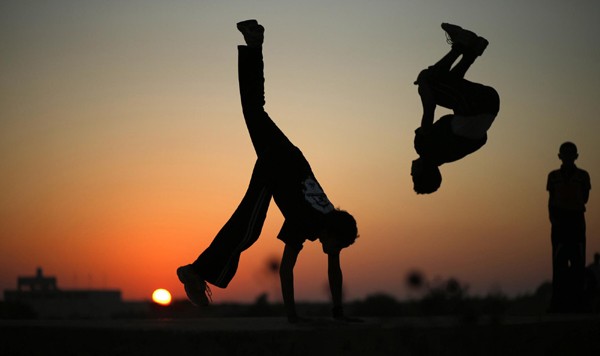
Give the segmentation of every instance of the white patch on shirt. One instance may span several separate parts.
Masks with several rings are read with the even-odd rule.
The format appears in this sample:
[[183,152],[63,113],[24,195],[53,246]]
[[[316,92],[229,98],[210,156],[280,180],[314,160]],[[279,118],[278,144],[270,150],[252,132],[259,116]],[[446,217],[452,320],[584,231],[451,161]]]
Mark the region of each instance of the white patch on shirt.
[[313,208],[325,214],[335,209],[322,189],[318,182],[311,178],[308,178],[302,183],[304,186],[303,192],[306,200],[311,204]]
[[491,126],[496,116],[492,114],[482,114],[478,115],[468,116],[454,115],[451,123],[452,131],[458,136],[459,136],[471,139],[479,139],[484,136]]

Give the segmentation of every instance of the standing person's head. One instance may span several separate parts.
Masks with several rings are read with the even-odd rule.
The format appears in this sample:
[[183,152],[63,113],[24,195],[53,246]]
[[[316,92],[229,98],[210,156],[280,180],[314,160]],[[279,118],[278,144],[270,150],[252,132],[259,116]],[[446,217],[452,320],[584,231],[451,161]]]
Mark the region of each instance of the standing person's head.
[[570,142],[564,142],[560,147],[558,156],[565,166],[566,165],[573,165],[575,161],[578,157],[577,147],[574,143]]
[[336,209],[326,214],[323,219],[323,227],[319,236],[319,239],[322,244],[323,252],[327,254],[335,253],[339,253],[342,249],[352,245],[359,236],[358,233],[356,221],[352,215],[345,211],[337,208]]
[[441,186],[442,178],[440,171],[437,165],[420,157],[412,162],[411,173],[415,192],[418,194],[429,194],[435,192]]

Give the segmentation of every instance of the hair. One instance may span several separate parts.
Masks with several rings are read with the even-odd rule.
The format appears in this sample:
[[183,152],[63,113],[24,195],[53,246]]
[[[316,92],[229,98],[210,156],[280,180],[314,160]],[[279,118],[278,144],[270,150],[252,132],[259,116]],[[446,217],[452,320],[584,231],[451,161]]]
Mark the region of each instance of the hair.
[[574,153],[577,153],[577,147],[574,143],[570,142],[564,142],[560,147],[559,152],[563,152],[570,151]]
[[323,226],[329,236],[333,237],[345,247],[352,245],[359,236],[358,233],[356,221],[353,216],[346,211],[336,208],[336,209],[324,215]]
[[414,189],[417,194],[430,194],[438,190],[439,187],[441,186],[442,178],[439,168],[436,164],[428,163],[424,162],[422,171],[417,175],[412,176],[413,179]]

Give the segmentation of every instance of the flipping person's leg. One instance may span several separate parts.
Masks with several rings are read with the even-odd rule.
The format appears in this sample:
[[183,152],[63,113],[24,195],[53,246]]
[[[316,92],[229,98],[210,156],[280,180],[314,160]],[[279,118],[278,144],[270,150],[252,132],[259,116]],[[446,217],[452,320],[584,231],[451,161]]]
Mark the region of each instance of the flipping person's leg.
[[[265,101],[264,92],[264,68],[262,50],[262,33],[264,29],[254,21],[250,20],[238,24],[238,27],[244,35],[249,46],[238,46],[238,52],[239,56],[238,61],[239,83],[243,112],[247,127],[253,144],[258,156],[273,148],[291,144],[287,138],[271,119],[264,110]],[[256,45],[257,40],[253,38],[254,44],[250,39],[249,32],[260,35],[260,46]]]
[[471,66],[473,64],[477,57],[474,53],[467,52],[463,54],[463,55],[460,61],[450,70],[451,74],[454,78],[459,78],[461,79],[465,77],[466,73]]
[[427,69],[429,74],[429,78],[433,79],[442,77],[446,77],[450,72],[452,66],[455,62],[463,53],[462,46],[454,45],[448,53],[443,57],[435,64]]

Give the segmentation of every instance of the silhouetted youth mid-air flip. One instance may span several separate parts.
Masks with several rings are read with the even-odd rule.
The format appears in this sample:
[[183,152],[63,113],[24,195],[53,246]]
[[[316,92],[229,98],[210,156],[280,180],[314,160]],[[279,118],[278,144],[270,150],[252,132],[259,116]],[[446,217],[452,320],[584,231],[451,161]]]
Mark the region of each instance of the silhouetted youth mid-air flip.
[[[423,114],[421,125],[415,132],[415,148],[420,157],[413,161],[411,172],[415,191],[419,194],[427,194],[435,192],[441,184],[442,178],[438,167],[442,164],[458,160],[482,147],[487,142],[487,132],[499,111],[499,97],[495,89],[464,79],[465,74],[477,57],[481,56],[488,44],[487,40],[458,26],[442,23],[442,29],[446,30],[448,42],[452,45],[450,52],[434,65],[422,71],[419,75],[416,82],[423,107]],[[434,114],[437,105],[453,110],[454,114],[443,116],[434,123]],[[462,55],[461,60],[453,67],[454,62]]]
[[244,36],[247,46],[238,46],[239,84],[243,113],[253,146],[258,156],[247,192],[239,206],[208,248],[191,264],[180,267],[177,271],[178,278],[183,283],[188,297],[197,305],[208,305],[211,293],[206,282],[225,289],[236,273],[241,252],[250,247],[259,237],[272,196],[286,219],[277,237],[285,243],[280,269],[281,287],[288,320],[294,323],[308,320],[297,315],[294,298],[293,271],[297,257],[306,240],[320,240],[323,250],[328,256],[328,274],[333,303],[333,315],[336,320],[349,321],[361,321],[344,316],[342,305],[342,271],[340,265],[340,251],[354,243],[358,236],[356,221],[349,213],[334,208],[314,176],[310,166],[300,150],[294,146],[264,111],[264,83],[262,45],[264,37],[264,28],[253,19],[236,24]]

